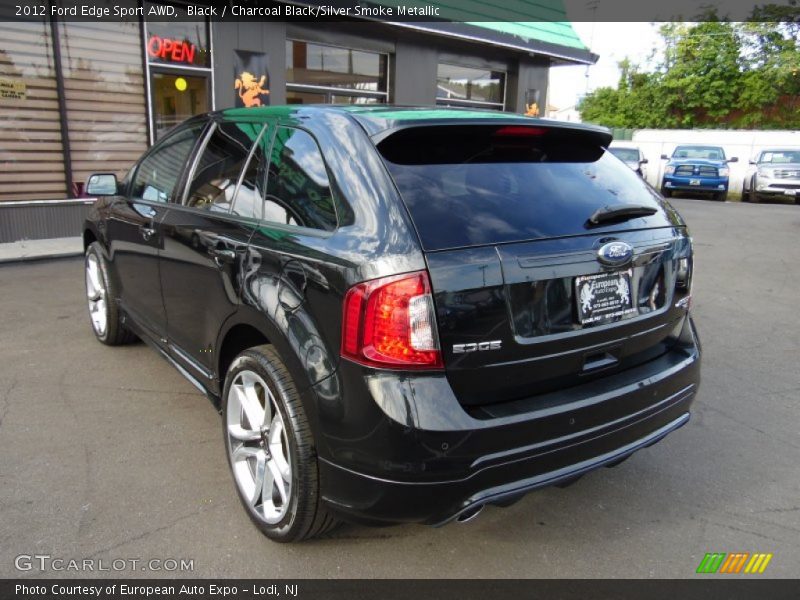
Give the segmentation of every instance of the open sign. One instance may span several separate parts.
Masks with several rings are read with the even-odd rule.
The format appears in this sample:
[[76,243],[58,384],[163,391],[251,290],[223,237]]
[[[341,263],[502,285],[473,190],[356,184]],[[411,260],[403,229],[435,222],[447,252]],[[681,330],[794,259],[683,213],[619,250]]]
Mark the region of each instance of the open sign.
[[194,44],[184,41],[174,40],[154,35],[149,38],[147,45],[147,52],[153,58],[157,58],[173,62],[179,62],[194,63],[196,48]]

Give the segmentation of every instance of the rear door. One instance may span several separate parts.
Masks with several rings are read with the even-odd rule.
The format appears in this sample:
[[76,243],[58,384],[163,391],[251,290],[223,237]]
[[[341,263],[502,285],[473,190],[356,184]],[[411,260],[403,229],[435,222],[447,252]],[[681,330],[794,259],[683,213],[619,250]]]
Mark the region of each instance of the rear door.
[[[533,396],[587,382],[655,358],[668,350],[673,330],[681,324],[686,310],[675,306],[679,261],[689,253],[688,239],[679,217],[631,170],[604,150],[602,137],[595,132],[565,131],[543,127],[449,127],[410,129],[387,138],[378,146],[415,223],[426,257],[433,287],[442,350],[449,382],[463,404],[486,404]],[[638,207],[654,214],[594,223],[589,220],[598,209],[621,206]],[[630,254],[618,259],[611,248],[627,248]]]
[[248,241],[261,214],[264,175],[262,167],[264,150],[263,144],[270,134],[263,122],[225,120],[213,124],[204,141],[189,174],[181,203],[170,210],[161,222],[164,244],[161,254],[161,283],[168,320],[168,336],[173,357],[198,375],[208,380],[212,379],[218,351],[214,346],[223,322],[237,310],[241,290],[242,272]]

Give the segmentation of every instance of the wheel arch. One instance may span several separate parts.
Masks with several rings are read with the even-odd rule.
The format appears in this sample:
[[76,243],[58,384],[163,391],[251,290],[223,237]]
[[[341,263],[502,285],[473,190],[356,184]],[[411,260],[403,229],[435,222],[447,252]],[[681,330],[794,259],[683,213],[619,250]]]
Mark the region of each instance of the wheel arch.
[[82,237],[83,241],[84,252],[93,242],[97,241],[97,237],[91,229],[88,228],[84,230]]
[[271,344],[270,338],[262,331],[249,323],[239,322],[228,326],[218,345],[217,360],[217,375],[220,385],[220,391],[223,387],[225,376],[231,364],[237,355],[249,348],[266,344]]
[[277,327],[270,323],[269,319],[242,306],[222,327],[218,338],[216,362],[216,376],[221,400],[223,394],[227,370],[237,355],[250,348],[265,344],[271,345],[275,350],[291,375],[302,400],[309,421],[315,434],[317,429],[317,411],[311,386],[314,382],[304,367],[301,358]]

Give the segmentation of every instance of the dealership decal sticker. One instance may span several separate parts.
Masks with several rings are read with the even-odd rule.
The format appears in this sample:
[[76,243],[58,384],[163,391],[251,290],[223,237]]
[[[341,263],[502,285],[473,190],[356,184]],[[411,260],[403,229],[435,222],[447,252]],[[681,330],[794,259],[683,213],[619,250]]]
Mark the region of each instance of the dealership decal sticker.
[[695,573],[706,574],[711,574],[715,573],[726,574],[759,574],[764,573],[773,556],[773,553],[757,553],[740,552],[736,553],[706,553]]

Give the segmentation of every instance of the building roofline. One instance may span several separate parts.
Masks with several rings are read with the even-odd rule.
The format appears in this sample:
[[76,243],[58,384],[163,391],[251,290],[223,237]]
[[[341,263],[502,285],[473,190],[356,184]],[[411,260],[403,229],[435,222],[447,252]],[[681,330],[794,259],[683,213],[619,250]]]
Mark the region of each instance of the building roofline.
[[492,30],[466,23],[444,22],[414,22],[382,21],[386,24],[426,33],[499,47],[529,54],[541,55],[560,60],[577,64],[594,65],[600,56],[588,50],[568,47],[537,40],[527,40],[515,35]]

